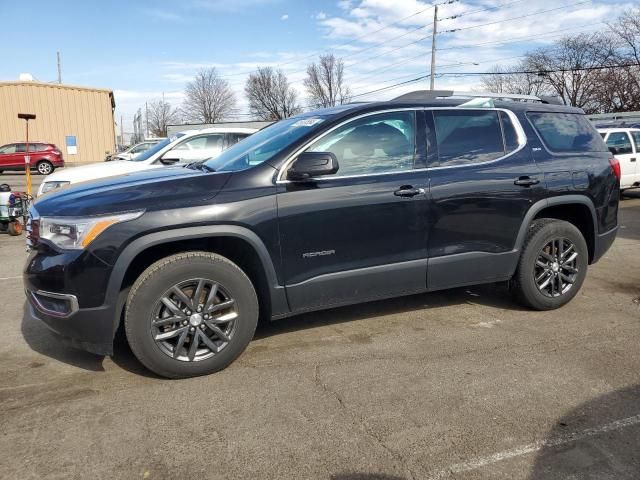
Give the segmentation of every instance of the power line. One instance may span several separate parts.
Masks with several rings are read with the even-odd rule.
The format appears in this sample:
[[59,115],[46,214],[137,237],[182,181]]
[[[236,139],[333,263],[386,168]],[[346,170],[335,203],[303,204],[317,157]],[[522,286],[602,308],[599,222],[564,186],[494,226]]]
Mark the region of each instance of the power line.
[[466,16],[473,14],[497,9],[514,4],[522,2],[526,0],[513,0],[515,1],[508,2],[501,4],[480,9],[461,13],[461,14],[454,15],[440,19],[443,20],[447,20],[460,18]]
[[632,63],[630,64],[621,64],[601,66],[574,68],[548,69],[529,70],[502,72],[443,72],[438,75],[445,76],[460,76],[493,75],[533,74],[541,76],[545,76],[552,73],[561,73],[585,71],[594,71],[615,68],[622,68],[637,67],[637,63]]
[[[569,28],[565,28],[534,35],[530,35],[517,37],[513,37],[501,40],[480,43],[459,45],[457,46],[440,48],[439,50],[456,50],[460,49],[473,48],[481,46],[494,45],[498,45],[506,43],[517,43],[517,41],[533,39],[548,36],[560,32],[566,32],[582,28],[592,28],[598,25],[606,22],[597,22],[592,24],[585,24],[578,26]],[[561,33],[553,36],[559,36],[563,34]]]
[[[457,77],[483,75],[498,75],[521,74],[537,74],[543,76],[552,73],[558,73],[582,71],[592,71],[616,68],[625,68],[637,66],[635,63],[629,64],[603,66],[576,68],[558,69],[546,70],[530,70],[507,72],[443,72],[438,74],[438,76],[452,76]],[[430,75],[427,74],[402,82],[355,95],[350,98],[356,98],[386,90],[392,89],[428,78]]]
[[468,30],[490,25],[493,25],[506,22],[507,21],[516,20],[559,10],[583,4],[587,3],[591,3],[591,0],[582,0],[582,1],[550,9],[540,11],[516,17],[513,17],[497,21],[491,22],[453,29],[443,31],[440,33],[450,33]]
[[[482,63],[490,63],[513,59],[517,58],[521,58],[525,55],[516,56],[499,58],[477,62],[463,62],[448,64],[440,65],[440,67],[450,67],[472,65],[478,65]],[[415,76],[417,74],[414,72],[397,77],[391,79],[385,80],[380,83],[387,83],[406,78],[411,76]],[[364,79],[359,79],[355,81],[361,81]]]

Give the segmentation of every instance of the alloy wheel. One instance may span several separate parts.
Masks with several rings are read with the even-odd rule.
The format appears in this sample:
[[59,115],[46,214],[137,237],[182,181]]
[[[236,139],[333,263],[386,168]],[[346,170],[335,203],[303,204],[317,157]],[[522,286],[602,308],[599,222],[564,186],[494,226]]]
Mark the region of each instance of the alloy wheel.
[[552,298],[561,296],[567,293],[573,286],[577,279],[578,269],[577,263],[578,253],[573,243],[569,240],[564,238],[550,240],[542,249],[538,255],[533,273],[536,286],[541,293],[546,296]]
[[156,344],[162,352],[176,360],[191,362],[204,360],[213,356],[226,347],[233,337],[238,316],[236,302],[220,284],[210,279],[197,278],[181,282],[173,286],[163,294],[154,307],[152,314],[151,334]]
[[41,162],[43,163],[38,164],[37,169],[40,174],[44,175],[48,175],[52,170],[52,168],[50,164],[46,162]]

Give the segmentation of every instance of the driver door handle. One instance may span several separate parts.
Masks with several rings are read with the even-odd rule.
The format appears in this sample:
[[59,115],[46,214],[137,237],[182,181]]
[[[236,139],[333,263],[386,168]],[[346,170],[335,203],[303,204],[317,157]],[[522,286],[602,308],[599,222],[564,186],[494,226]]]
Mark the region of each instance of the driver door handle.
[[522,176],[515,180],[513,184],[520,186],[531,186],[536,185],[540,183],[540,180],[527,176]]
[[394,196],[405,197],[412,197],[425,194],[425,189],[421,188],[415,188],[410,185],[403,185],[398,190],[394,191]]

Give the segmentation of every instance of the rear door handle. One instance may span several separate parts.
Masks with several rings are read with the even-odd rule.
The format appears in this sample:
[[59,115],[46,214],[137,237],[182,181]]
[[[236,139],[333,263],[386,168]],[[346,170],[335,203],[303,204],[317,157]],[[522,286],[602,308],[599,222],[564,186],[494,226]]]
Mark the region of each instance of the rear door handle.
[[520,186],[531,186],[539,184],[541,182],[538,179],[526,176],[522,176],[515,180],[513,184]]
[[636,158],[630,158],[631,163],[632,162],[636,162]]
[[398,190],[394,191],[394,196],[407,197],[413,197],[418,195],[425,194],[425,189],[421,188],[415,188],[409,185],[404,185],[406,186],[401,186]]

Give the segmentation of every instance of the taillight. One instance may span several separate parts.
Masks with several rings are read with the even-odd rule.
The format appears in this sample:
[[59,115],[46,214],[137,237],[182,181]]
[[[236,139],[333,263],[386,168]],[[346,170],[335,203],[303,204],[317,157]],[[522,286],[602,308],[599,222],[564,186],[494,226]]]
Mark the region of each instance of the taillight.
[[621,167],[619,162],[617,158],[613,157],[609,159],[609,162],[612,170],[619,182],[621,178]]

